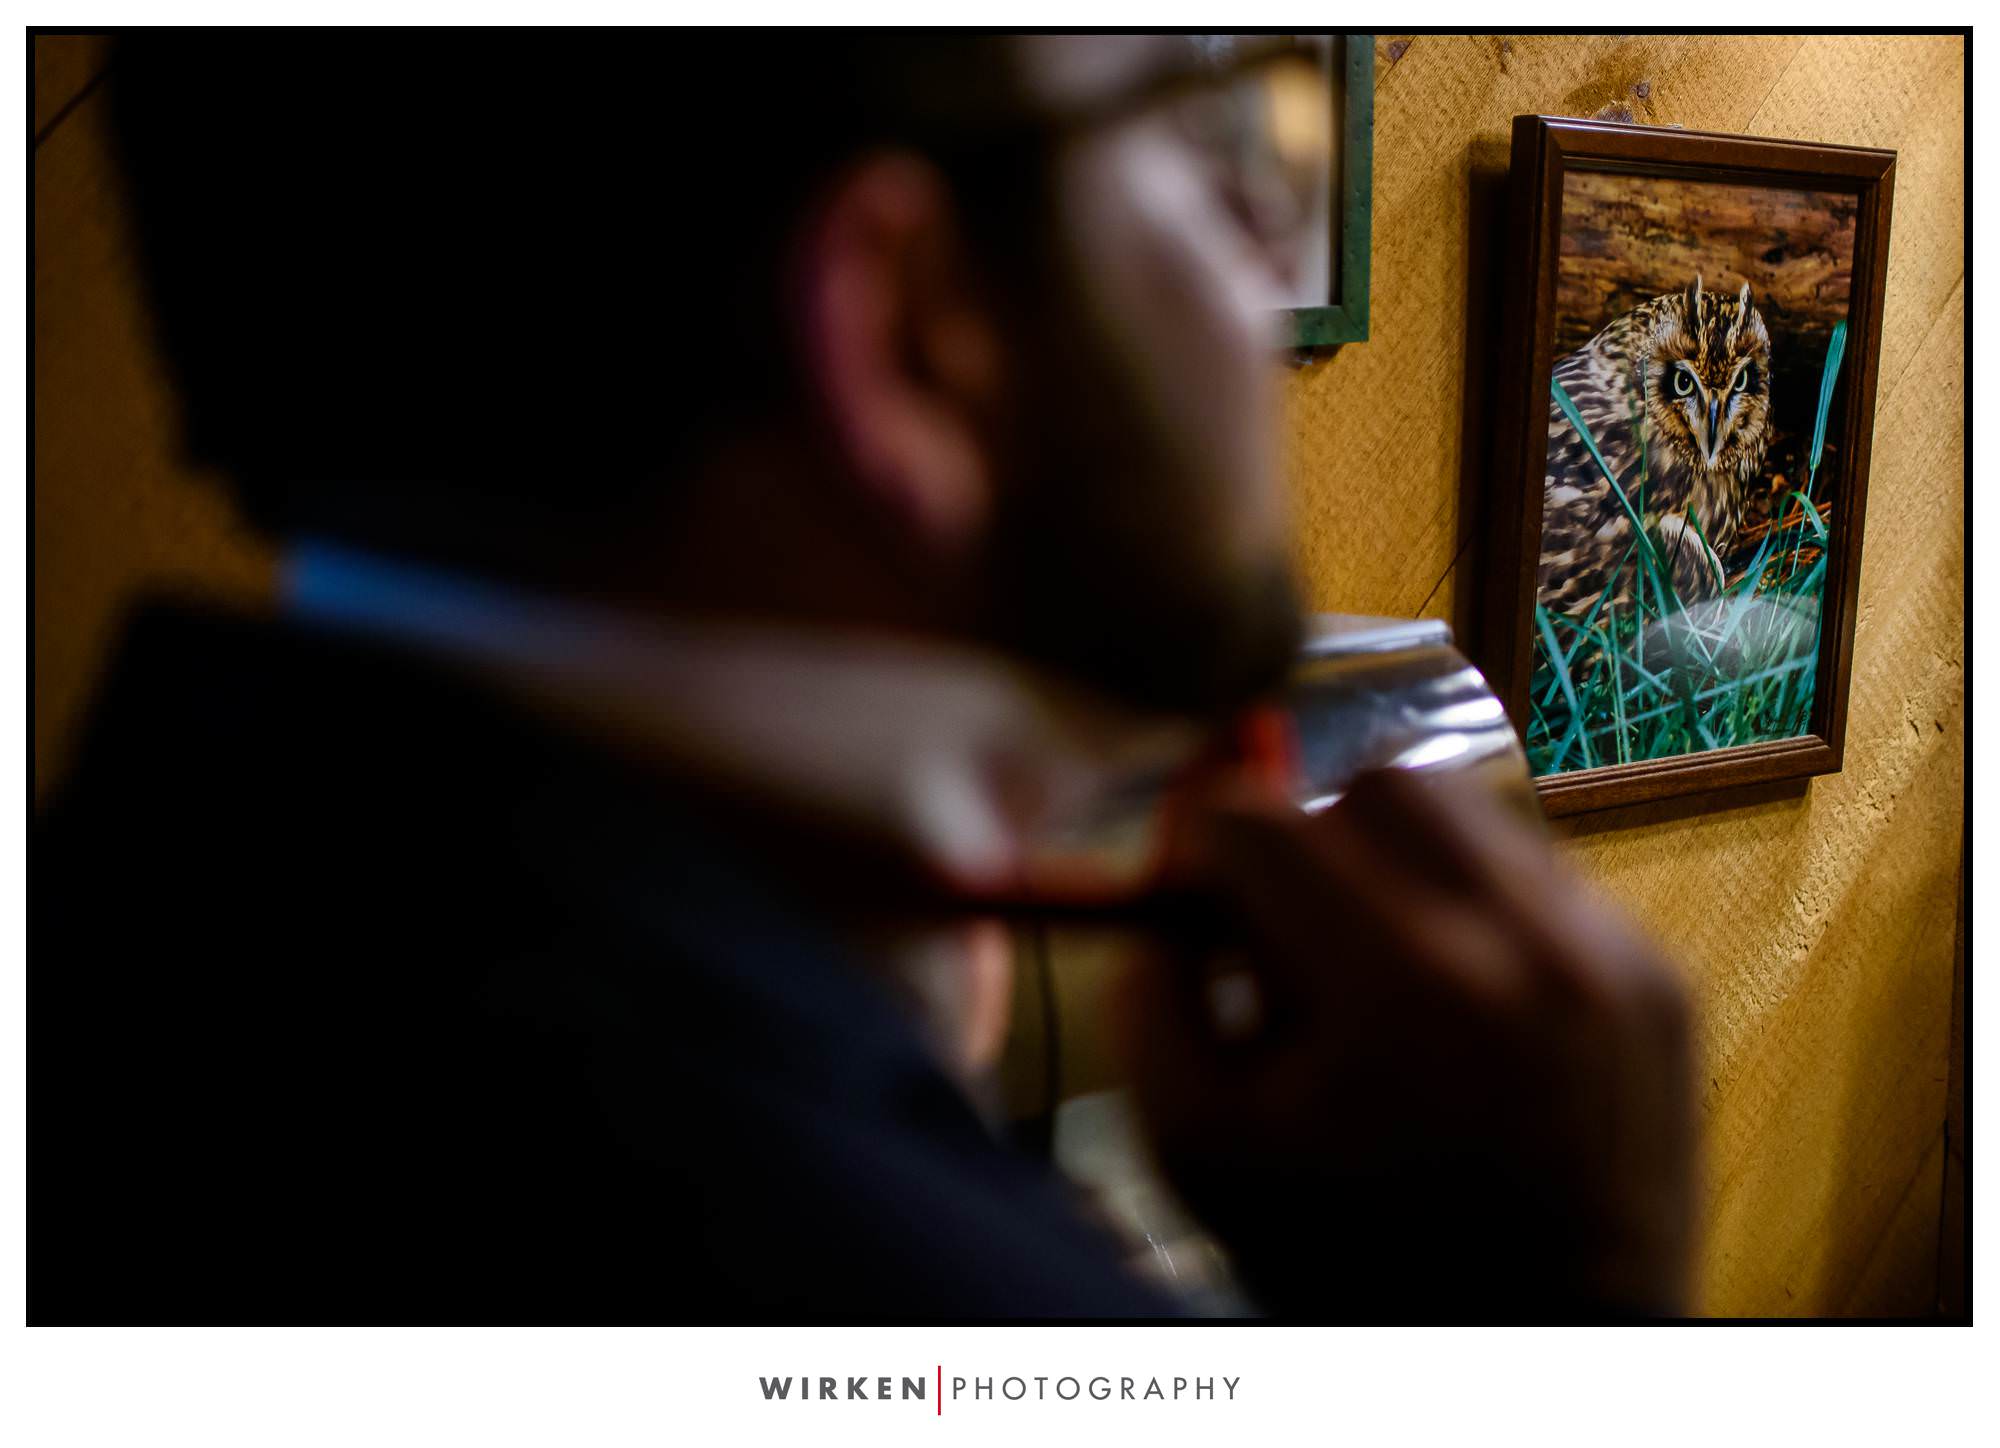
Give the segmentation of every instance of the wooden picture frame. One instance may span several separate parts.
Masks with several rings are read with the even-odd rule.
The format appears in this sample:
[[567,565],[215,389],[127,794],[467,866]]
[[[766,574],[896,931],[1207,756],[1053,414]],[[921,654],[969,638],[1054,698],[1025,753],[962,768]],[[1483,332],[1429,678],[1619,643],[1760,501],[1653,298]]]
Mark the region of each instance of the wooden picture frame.
[[1325,304],[1285,309],[1292,348],[1302,351],[1367,340],[1369,332],[1369,297],[1372,208],[1374,37],[1363,34],[1335,35],[1334,77],[1338,82],[1328,100],[1335,107],[1337,171],[1332,184],[1333,224],[1330,232],[1334,250],[1331,293]]
[[[1542,116],[1516,117],[1512,142],[1508,236],[1500,355],[1495,375],[1496,439],[1478,623],[1474,638],[1476,657],[1534,752],[1534,729],[1540,724],[1545,758],[1557,757],[1559,772],[1541,773],[1536,787],[1545,810],[1552,817],[1677,796],[1697,795],[1752,784],[1837,772],[1842,763],[1883,306],[1896,154],[1890,152]],[[1544,597],[1565,608],[1582,609],[1577,600],[1586,585],[1563,582],[1564,591],[1538,592],[1538,582],[1554,586],[1567,563],[1584,551],[1558,552],[1577,533],[1559,531],[1567,520],[1558,510],[1576,495],[1565,490],[1566,469],[1577,448],[1562,449],[1564,436],[1580,441],[1589,427],[1582,413],[1572,410],[1563,416],[1580,427],[1565,436],[1556,415],[1575,401],[1551,388],[1554,367],[1562,361],[1565,376],[1576,382],[1582,350],[1557,349],[1559,276],[1576,296],[1579,275],[1593,246],[1606,250],[1605,231],[1576,227],[1565,264],[1563,223],[1566,193],[1573,209],[1593,204],[1577,199],[1590,193],[1614,193],[1624,182],[1607,178],[1632,178],[1634,197],[1650,185],[1656,199],[1726,194],[1781,199],[1788,192],[1815,193],[1797,202],[1800,209],[1824,196],[1852,209],[1852,244],[1844,323],[1832,326],[1821,369],[1834,374],[1831,384],[1822,379],[1812,408],[1818,419],[1810,452],[1813,482],[1799,496],[1797,521],[1781,520],[1794,529],[1805,529],[1808,502],[1825,525],[1815,535],[1825,544],[1810,625],[1817,632],[1809,651],[1795,647],[1797,695],[1786,706],[1795,712],[1805,707],[1805,680],[1811,679],[1810,713],[1797,735],[1612,763],[1584,751],[1588,767],[1574,767],[1567,755],[1557,756],[1541,703],[1552,691],[1546,684],[1531,699],[1531,679],[1540,661],[1557,686],[1571,684],[1570,657],[1552,663],[1553,655],[1587,652],[1596,665],[1608,659],[1620,672],[1609,693],[1595,694],[1620,709],[1634,694],[1625,692],[1624,652],[1616,646],[1621,626],[1615,570],[1601,597],[1610,603],[1592,646],[1589,625],[1570,613],[1562,630],[1541,628],[1552,616]],[[1695,397],[1692,365],[1686,383],[1675,374],[1684,363],[1660,359],[1626,364],[1626,377],[1673,377],[1672,383],[1640,382],[1631,394],[1633,446],[1649,434],[1646,423],[1663,398],[1658,386],[1689,387],[1690,438],[1700,438],[1694,456],[1707,447],[1708,467],[1716,464],[1716,437],[1748,433],[1742,420],[1717,426],[1715,407],[1732,405],[1728,397],[1704,410],[1695,403],[1716,396],[1705,384]],[[1706,567],[1717,588],[1734,587],[1738,595],[1761,601],[1783,563],[1770,563],[1765,552],[1756,553],[1731,585],[1722,553],[1708,550]],[[1647,539],[1657,569],[1667,522],[1656,529],[1644,501],[1642,474],[1639,498],[1637,507],[1616,487],[1621,464],[1595,456],[1596,476],[1609,478],[1620,506],[1639,525],[1631,549]],[[1767,232],[1769,250],[1742,254],[1752,308],[1758,308],[1756,275],[1794,263],[1783,229]],[[1634,641],[1655,646],[1663,623],[1671,641],[1671,618],[1680,605],[1676,593],[1660,596],[1660,617],[1640,641],[1646,609],[1627,595]],[[1702,711],[1714,709],[1683,681],[1676,684],[1681,718],[1703,738],[1711,736]],[[1601,719],[1569,689],[1555,708],[1571,708],[1562,743],[1587,735],[1591,721]],[[1701,287],[1734,300],[1740,278],[1726,273],[1695,284],[1692,294],[1694,316],[1713,315],[1714,301],[1702,301]],[[1622,752],[1637,735],[1626,714],[1619,713],[1615,737]],[[1775,420],[1783,400],[1767,375],[1768,418]],[[1659,491],[1667,494],[1670,460],[1658,464]],[[1696,247],[1718,245],[1708,233],[1687,233]],[[1545,493],[1557,502],[1550,512],[1552,532],[1544,533]],[[1670,665],[1645,681],[1666,690]],[[1765,527],[1767,540],[1781,523],[1775,504]],[[1629,299],[1607,283],[1607,307]],[[1689,202],[1681,217],[1716,215]],[[1798,578],[1801,550],[1794,546],[1790,577]],[[1694,503],[1686,511],[1707,544]],[[1796,413],[1788,446],[1800,447]],[[1723,636],[1688,630],[1698,643]],[[1689,532],[1685,517],[1676,525],[1676,542]],[[1645,587],[1635,571],[1629,586],[1644,595]],[[1775,473],[1769,497],[1779,498],[1775,485],[1788,480]],[[1713,235],[1748,236],[1750,231],[1726,230]],[[1709,654],[1707,668],[1718,669],[1717,654]],[[1576,320],[1567,317],[1564,326],[1573,336]],[[1597,350],[1600,338],[1593,335],[1586,347]],[[1635,271],[1655,264],[1641,257]],[[1558,633],[1573,635],[1575,642],[1564,644]],[[1738,440],[1738,448],[1764,445]],[[1824,291],[1831,285],[1823,279],[1814,284]],[[1734,382],[1716,385],[1733,393]],[[1636,306],[1625,317],[1641,316]],[[1610,420],[1608,406],[1598,417]]]

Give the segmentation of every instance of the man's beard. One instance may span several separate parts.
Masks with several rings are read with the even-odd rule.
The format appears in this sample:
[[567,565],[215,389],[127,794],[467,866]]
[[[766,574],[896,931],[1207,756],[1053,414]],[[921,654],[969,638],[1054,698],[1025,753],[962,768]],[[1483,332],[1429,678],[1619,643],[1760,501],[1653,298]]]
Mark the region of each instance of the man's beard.
[[[1267,557],[1231,557],[1232,489],[1263,480],[1228,475],[1230,450],[1184,435],[1189,423],[1161,402],[1168,391],[1090,300],[1091,287],[1066,256],[1042,254],[1010,310],[1018,354],[1030,358],[1003,442],[994,523],[983,558],[987,637],[1116,701],[1150,712],[1220,720],[1281,688],[1292,670],[1306,630],[1290,558],[1275,540]],[[1265,465],[1249,448],[1243,467]],[[1059,233],[1051,226],[1036,234],[1046,243]]]
[[996,641],[1109,697],[1145,711],[1219,719],[1279,689],[1291,672],[1305,626],[1292,570],[1283,556],[1223,574],[1167,508],[1109,506],[1080,488],[1045,490],[1041,505],[1016,506],[1002,522],[991,557],[989,598],[997,601],[989,629]]

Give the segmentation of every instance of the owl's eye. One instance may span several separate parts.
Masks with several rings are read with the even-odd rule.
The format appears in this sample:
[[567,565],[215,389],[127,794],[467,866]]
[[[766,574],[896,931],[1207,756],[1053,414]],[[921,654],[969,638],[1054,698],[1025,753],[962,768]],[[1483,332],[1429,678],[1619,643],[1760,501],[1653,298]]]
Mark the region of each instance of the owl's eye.
[[1752,381],[1755,367],[1747,366],[1738,373],[1732,390],[1740,394],[1748,391]]
[[1693,390],[1693,382],[1690,374],[1684,367],[1676,366],[1672,371],[1672,380],[1673,396],[1683,398],[1689,396]]

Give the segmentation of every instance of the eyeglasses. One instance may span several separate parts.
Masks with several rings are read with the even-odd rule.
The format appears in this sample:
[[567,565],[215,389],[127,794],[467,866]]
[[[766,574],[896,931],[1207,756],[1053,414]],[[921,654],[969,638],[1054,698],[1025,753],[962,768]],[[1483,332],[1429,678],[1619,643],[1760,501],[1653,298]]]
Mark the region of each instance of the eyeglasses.
[[1276,252],[1288,252],[1302,242],[1330,206],[1334,140],[1333,103],[1327,72],[1331,52],[1295,45],[1247,57],[1210,86],[1192,89],[1168,102],[1174,122],[1207,163],[1223,197],[1252,235]]
[[1278,252],[1298,245],[1330,207],[1334,161],[1334,103],[1329,80],[1331,43],[1306,37],[1190,36],[1187,49],[1121,89],[1068,107],[1002,124],[987,139],[1034,137],[1058,143],[1153,114],[1162,115],[1202,161],[1223,200],[1258,241]]

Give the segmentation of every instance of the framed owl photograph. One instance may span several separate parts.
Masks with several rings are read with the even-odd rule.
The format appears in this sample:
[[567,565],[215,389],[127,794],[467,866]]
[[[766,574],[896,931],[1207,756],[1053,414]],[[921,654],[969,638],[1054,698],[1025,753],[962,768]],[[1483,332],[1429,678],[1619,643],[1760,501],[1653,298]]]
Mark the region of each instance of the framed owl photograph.
[[1842,759],[1891,213],[1894,152],[1525,115],[1514,122],[1487,553],[1475,636],[1481,663],[1520,730],[1544,808],[1551,816],[1838,771]]

